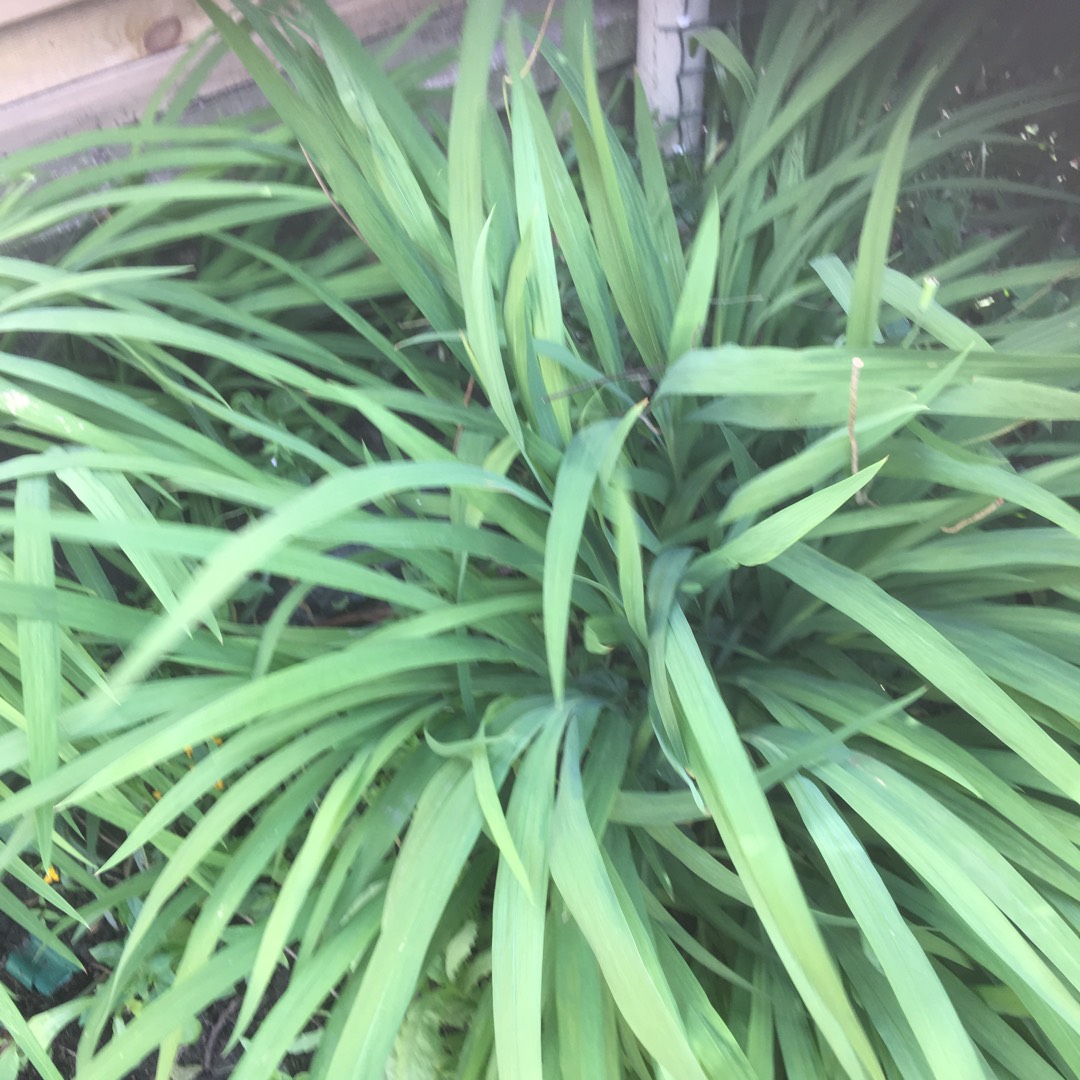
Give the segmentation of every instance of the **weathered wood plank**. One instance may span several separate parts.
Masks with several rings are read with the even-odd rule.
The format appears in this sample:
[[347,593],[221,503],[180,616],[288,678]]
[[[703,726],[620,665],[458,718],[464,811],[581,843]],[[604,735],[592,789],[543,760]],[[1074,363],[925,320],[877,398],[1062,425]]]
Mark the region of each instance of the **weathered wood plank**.
[[72,6],[76,0],[6,0],[0,12],[0,29],[20,21],[37,16],[57,8]]
[[[195,0],[0,0],[0,73],[0,155],[80,131],[121,125],[138,119],[149,100],[188,46],[208,25]],[[329,0],[357,36],[367,40],[391,34],[434,6],[439,9],[413,45],[422,53],[452,43],[459,32],[464,0]],[[632,59],[636,0],[596,0],[597,36],[602,67]],[[246,72],[231,54],[222,61],[202,86],[202,99],[217,98],[225,91],[251,85]],[[511,4],[538,24],[547,0],[511,0]],[[259,100],[254,91],[242,90],[229,104],[249,108]],[[22,12],[18,20],[8,17],[13,10]],[[553,24],[548,31],[557,38],[558,28]]]
[[159,54],[191,41],[207,27],[208,21],[195,0],[95,0],[89,3],[62,6],[0,29],[0,70],[5,74],[0,82],[0,103],[6,104],[144,57]]
[[[23,17],[18,21],[6,17],[0,32],[0,155],[76,131],[134,121],[189,43],[210,25],[195,0],[19,0]],[[432,6],[432,0],[330,0],[356,34],[367,39],[395,31]],[[249,81],[241,65],[229,55],[210,76],[202,90],[210,96]],[[441,0],[441,6],[449,11],[462,8],[462,0]]]

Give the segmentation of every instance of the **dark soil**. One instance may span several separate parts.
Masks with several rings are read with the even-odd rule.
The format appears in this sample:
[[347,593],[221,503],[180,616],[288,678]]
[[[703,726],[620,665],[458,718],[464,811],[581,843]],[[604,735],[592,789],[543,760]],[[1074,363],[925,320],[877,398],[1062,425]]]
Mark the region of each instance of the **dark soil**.
[[[201,1033],[197,1042],[181,1048],[177,1060],[179,1065],[198,1066],[200,1070],[192,1075],[191,1080],[223,1080],[231,1075],[242,1055],[242,1048],[236,1047],[226,1056],[223,1051],[232,1033],[234,1021],[242,1000],[242,986],[236,996],[213,1004],[200,1015]],[[51,1056],[63,1077],[77,1080],[75,1068],[75,1050],[82,1032],[77,1021],[64,1030],[52,1045]],[[288,970],[280,966],[269,987],[263,1004],[252,1027],[252,1032],[284,990],[288,980]],[[311,1054],[299,1056],[288,1055],[279,1066],[286,1075],[295,1076],[310,1067]],[[156,1059],[153,1054],[126,1075],[125,1080],[154,1080]],[[20,1080],[37,1080],[36,1071],[29,1067],[20,1074]]]
[[[221,1080],[231,1075],[243,1053],[239,1046],[226,1055],[224,1049],[230,1038],[243,995],[242,984],[234,996],[214,1003],[199,1015],[201,1030],[197,1041],[180,1049],[178,1064],[199,1067],[190,1080]],[[89,953],[75,945],[74,950],[87,967],[87,973],[75,976],[50,997],[28,990],[3,969],[9,951],[25,938],[25,932],[0,912],[0,981],[15,1000],[23,1015],[28,1018],[91,990],[94,983],[102,981],[109,974],[91,959]],[[76,1051],[81,1035],[81,1024],[77,1020],[63,1030],[51,1046],[50,1055],[62,1077],[76,1080]],[[278,966],[251,1028],[252,1033],[287,987],[289,968]],[[310,1066],[311,1054],[287,1056],[279,1066],[288,1076],[298,1075]],[[152,1055],[127,1074],[125,1080],[154,1080],[156,1057]],[[29,1065],[20,1072],[20,1080],[38,1080],[37,1071]],[[6,1033],[0,1027],[0,1046],[4,1042]]]

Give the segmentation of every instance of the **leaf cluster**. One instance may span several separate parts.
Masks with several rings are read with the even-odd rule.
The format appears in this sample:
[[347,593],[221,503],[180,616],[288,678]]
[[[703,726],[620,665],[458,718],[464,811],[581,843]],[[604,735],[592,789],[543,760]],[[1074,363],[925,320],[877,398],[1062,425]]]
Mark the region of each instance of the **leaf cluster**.
[[[105,923],[122,932],[118,957],[66,1015],[82,1014],[79,1080],[118,1080],[151,1053],[167,1080],[192,1018],[237,992],[238,1080],[263,1080],[298,1045],[313,1049],[310,1076],[605,1077],[1048,1077],[1080,1074],[1080,833],[1076,816],[1080,622],[1080,360],[1075,347],[1074,260],[1010,261],[1024,228],[967,237],[905,274],[893,266],[897,206],[929,189],[1035,196],[1071,211],[1075,197],[952,172],[952,162],[1034,108],[1077,98],[1062,84],[971,102],[943,127],[933,107],[977,22],[978,4],[771,3],[756,31],[702,29],[726,135],[706,151],[690,208],[676,205],[648,110],[636,86],[633,159],[605,111],[594,66],[589,5],[566,3],[560,44],[539,43],[560,88],[546,101],[529,73],[526,27],[491,0],[468,5],[449,120],[427,109],[417,69],[391,76],[319,0],[293,14],[238,0],[242,22],[204,6],[267,97],[273,116],[183,126],[176,105],[138,127],[5,159],[0,240],[12,246],[73,218],[88,224],[55,260],[0,257],[0,762],[1,910],[72,963]],[[0,987],[0,1020],[42,1077],[55,1078],[45,1030]],[[41,183],[19,177],[105,139],[125,150],[103,165]],[[957,314],[979,299],[1066,284],[1054,311],[999,304],[977,326]],[[507,73],[491,99],[491,56],[501,40]],[[263,1000],[281,962],[291,971],[281,997]],[[147,979],[169,955],[171,978]]]

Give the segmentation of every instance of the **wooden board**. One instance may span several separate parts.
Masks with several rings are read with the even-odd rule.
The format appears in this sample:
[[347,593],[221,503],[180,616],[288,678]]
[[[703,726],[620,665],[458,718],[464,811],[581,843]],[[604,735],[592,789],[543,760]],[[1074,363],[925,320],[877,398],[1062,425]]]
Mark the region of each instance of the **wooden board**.
[[[191,43],[209,26],[195,0],[0,0],[0,156],[74,132],[121,125],[138,119],[151,98]],[[465,0],[330,0],[331,4],[358,37],[367,40],[392,34],[435,6],[438,10],[412,45],[420,54],[452,43],[458,36]],[[601,66],[623,63],[633,57],[636,0],[596,0],[595,9]],[[251,83],[241,64],[230,53],[201,87],[204,100]],[[513,6],[538,24],[548,0],[512,0]],[[243,90],[231,104],[243,106],[257,103],[257,99]]]
[[[188,45],[207,29],[210,23],[194,0],[0,0],[0,73],[0,154],[87,128],[114,125],[133,121]],[[397,30],[431,6],[432,0],[331,0],[333,6],[359,36],[369,38]],[[207,80],[203,93],[212,94],[248,81],[242,66],[230,55]],[[461,0],[439,0],[443,9],[460,9]]]
[[57,8],[72,6],[74,0],[6,0],[0,14],[0,30],[11,24],[40,15]]
[[208,20],[195,0],[108,0],[102,3],[64,5],[0,29],[0,71],[5,72],[0,87],[0,104],[6,104],[141,58],[162,53],[189,42],[208,27]]

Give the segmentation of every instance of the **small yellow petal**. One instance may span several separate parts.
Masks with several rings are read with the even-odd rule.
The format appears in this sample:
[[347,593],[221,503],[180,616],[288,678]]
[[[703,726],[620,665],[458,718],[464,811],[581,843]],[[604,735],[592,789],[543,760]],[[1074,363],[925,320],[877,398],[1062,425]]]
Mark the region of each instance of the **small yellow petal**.
[[152,792],[153,797],[155,800],[159,800],[162,798],[162,794],[159,790],[155,789]]
[[185,755],[189,758],[193,758],[193,748],[190,746],[185,746],[184,751]]
[[219,790],[223,790],[225,786],[223,780],[218,779],[215,783],[215,788]]
[[60,879],[59,875],[54,866],[49,866],[43,876],[43,880],[48,884],[58,883]]
[[215,745],[219,746],[223,745],[224,740],[220,737],[213,737],[213,741]]

